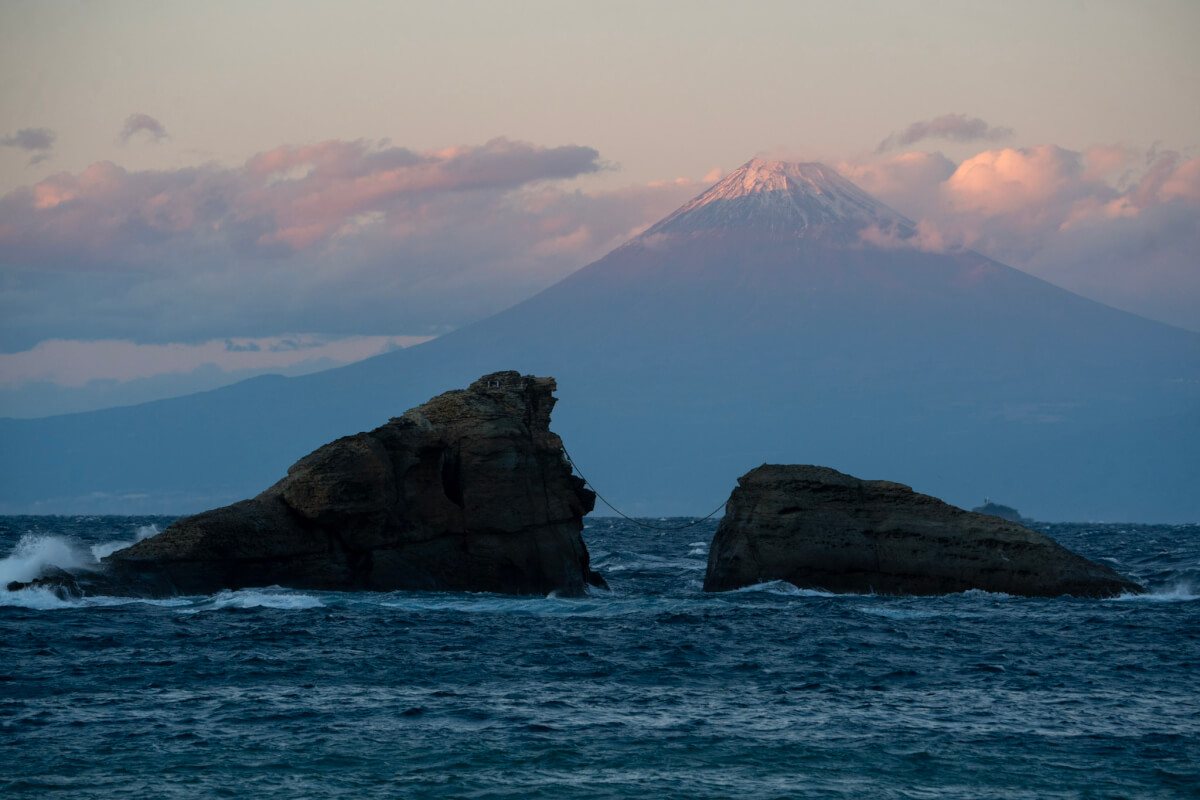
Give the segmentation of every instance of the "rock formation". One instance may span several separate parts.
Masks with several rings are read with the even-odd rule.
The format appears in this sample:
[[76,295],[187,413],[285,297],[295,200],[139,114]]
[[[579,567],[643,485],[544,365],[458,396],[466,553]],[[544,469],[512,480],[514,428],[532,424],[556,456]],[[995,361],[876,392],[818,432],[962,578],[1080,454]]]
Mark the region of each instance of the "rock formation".
[[69,572],[56,566],[51,565],[42,569],[38,577],[28,581],[10,581],[6,587],[7,591],[14,592],[26,589],[47,589],[61,599],[77,599],[83,595],[83,591],[75,576]]
[[589,569],[589,556],[581,537],[582,517],[593,508],[594,496],[573,473],[561,453],[561,439],[548,428],[556,381],[507,371],[486,375],[466,389],[445,393],[370,432],[345,437],[324,446],[292,465],[286,477],[254,498],[179,520],[160,534],[114,553],[102,561],[107,575],[97,576],[123,592],[158,594],[196,594],[243,587],[276,585],[322,590],[457,590],[531,594],[581,594],[586,584],[603,585],[603,580]]
[[711,545],[704,587],[705,591],[725,591],[769,580],[783,580],[801,587],[837,592],[930,595],[978,589],[1015,595],[1052,597],[1062,595],[1104,597],[1144,590],[1111,570],[1073,553],[1044,535],[998,517],[961,510],[895,482],[862,480],[825,467],[801,465],[763,465],[740,477]]
[[1024,525],[1033,522],[1033,520],[1022,516],[1018,510],[1013,507],[993,502],[988,499],[982,506],[978,506],[971,509],[972,512],[986,514]]

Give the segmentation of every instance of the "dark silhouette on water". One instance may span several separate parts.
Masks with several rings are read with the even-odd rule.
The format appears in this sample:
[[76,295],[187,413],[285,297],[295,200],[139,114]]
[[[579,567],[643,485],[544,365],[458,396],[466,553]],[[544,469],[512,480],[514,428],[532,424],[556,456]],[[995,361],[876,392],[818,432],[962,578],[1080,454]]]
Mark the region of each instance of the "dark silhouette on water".
[[1145,591],[1110,569],[1071,552],[1047,536],[996,516],[964,511],[891,481],[866,481],[823,467],[803,465],[763,465],[741,477],[710,547],[704,590],[723,591],[779,579],[800,587],[838,592],[919,595],[949,594],[974,589],[1013,595],[1108,597]]
[[340,438],[297,462],[283,479],[252,499],[176,521],[163,532],[103,558],[101,572],[45,575],[37,585],[53,587],[61,594],[197,595],[232,589],[280,585],[295,589],[344,590],[424,590],[581,595],[587,585],[605,586],[603,579],[589,568],[589,555],[580,535],[583,516],[593,508],[594,497],[562,457],[562,440],[549,429],[555,380],[499,371],[482,377],[465,390],[447,392],[369,432]]

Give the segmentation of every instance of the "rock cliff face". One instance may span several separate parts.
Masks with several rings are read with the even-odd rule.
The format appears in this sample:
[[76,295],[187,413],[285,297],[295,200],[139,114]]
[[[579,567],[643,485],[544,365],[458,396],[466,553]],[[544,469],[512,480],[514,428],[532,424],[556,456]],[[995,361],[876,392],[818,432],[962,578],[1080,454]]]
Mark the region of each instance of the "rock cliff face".
[[783,580],[804,588],[818,588],[833,592],[929,595],[979,589],[1016,595],[1049,597],[1063,595],[1102,597],[1144,590],[1111,570],[1071,552],[1044,535],[997,517],[961,510],[898,483],[861,480],[825,467],[792,465],[764,465],[739,478],[711,547],[704,587],[705,591],[724,591],[771,580]]
[[561,455],[561,439],[548,428],[556,381],[501,371],[481,378],[466,389],[445,393],[374,430],[333,441],[295,463],[283,479],[253,499],[181,519],[160,534],[112,554],[103,561],[110,580],[126,590],[158,594],[195,594],[242,587],[271,585],[330,590],[459,590],[530,594],[581,594],[586,584],[603,585],[603,580],[589,569],[589,556],[581,537],[582,517],[593,508],[594,498]]

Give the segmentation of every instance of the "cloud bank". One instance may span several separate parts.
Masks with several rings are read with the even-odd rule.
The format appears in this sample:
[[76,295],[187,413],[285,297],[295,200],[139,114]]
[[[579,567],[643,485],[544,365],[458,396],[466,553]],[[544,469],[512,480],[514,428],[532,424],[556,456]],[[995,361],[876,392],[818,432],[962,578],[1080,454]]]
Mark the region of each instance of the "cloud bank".
[[873,236],[872,243],[937,250],[969,248],[1097,300],[1200,331],[1200,194],[1200,158],[1188,158],[1177,152],[1154,149],[1143,152],[1120,146],[1097,146],[1080,153],[1050,144],[1036,147],[986,150],[957,164],[940,154],[909,152],[879,162],[839,164],[842,174],[918,222],[918,234],[907,241],[885,241]]
[[1013,133],[1012,129],[1000,126],[991,126],[980,118],[969,118],[963,114],[946,114],[930,120],[914,122],[899,134],[893,134],[880,142],[875,153],[880,154],[899,147],[907,147],[928,139],[939,139],[958,142],[997,141],[1010,137]]
[[516,302],[606,252],[701,189],[694,180],[584,194],[561,183],[604,168],[596,149],[574,145],[549,147],[497,138],[484,144],[418,152],[385,142],[333,141],[271,149],[233,167],[210,164],[176,170],[130,171],[110,162],[97,162],[79,173],[60,173],[0,197],[0,350],[26,350],[44,339],[128,339],[143,343],[194,342],[228,336],[261,337],[292,329],[335,335],[428,335],[461,325]]

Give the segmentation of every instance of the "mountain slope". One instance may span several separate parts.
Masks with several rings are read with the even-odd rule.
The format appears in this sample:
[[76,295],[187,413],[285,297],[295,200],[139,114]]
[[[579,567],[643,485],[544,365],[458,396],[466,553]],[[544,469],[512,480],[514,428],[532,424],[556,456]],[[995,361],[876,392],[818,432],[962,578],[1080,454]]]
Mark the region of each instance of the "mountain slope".
[[990,494],[1045,519],[1200,520],[1200,388],[1200,336],[1099,305],[972,252],[938,254],[868,245],[862,233],[873,227],[902,242],[912,224],[823,166],[752,161],[645,233],[554,286],[507,311],[426,344],[304,378],[254,380],[218,391],[134,407],[64,417],[1,422],[3,510],[95,509],[189,511],[253,494],[273,482],[296,457],[337,436],[367,429],[440,392],[502,368],[557,377],[560,386],[555,428],[600,491],[632,513],[705,513],[726,497],[737,476],[763,462],[824,464],[853,474],[898,480],[963,506]]

